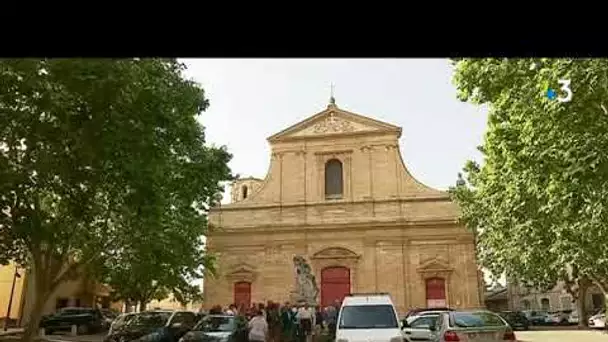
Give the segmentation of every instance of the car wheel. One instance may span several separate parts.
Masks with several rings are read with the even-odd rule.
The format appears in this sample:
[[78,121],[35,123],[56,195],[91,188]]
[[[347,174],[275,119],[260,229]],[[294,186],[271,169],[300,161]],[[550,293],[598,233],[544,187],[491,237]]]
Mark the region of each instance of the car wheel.
[[77,327],[77,331],[78,335],[86,335],[88,333],[89,329],[87,325],[80,325]]

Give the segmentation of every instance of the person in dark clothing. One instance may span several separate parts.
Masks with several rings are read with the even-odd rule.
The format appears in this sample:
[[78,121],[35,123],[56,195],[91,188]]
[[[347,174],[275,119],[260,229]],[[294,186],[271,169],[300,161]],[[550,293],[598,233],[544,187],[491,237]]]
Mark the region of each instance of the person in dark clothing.
[[329,333],[330,338],[335,338],[338,310],[336,306],[332,305],[331,305],[327,308],[326,315],[326,322],[328,327]]
[[244,314],[244,310],[240,312],[235,316],[235,333],[233,334],[233,338],[228,342],[248,342],[248,319]]
[[223,311],[221,306],[219,305],[215,305],[209,310],[209,314],[214,315],[219,315],[223,314]]
[[269,329],[269,342],[280,342],[281,330],[281,322],[279,308],[278,304],[272,303],[274,302],[269,301],[266,306],[267,310],[266,315],[267,320]]
[[322,332],[323,328],[324,317],[323,312],[320,306],[316,306],[315,319],[315,326],[314,335],[319,337]]
[[286,302],[281,309],[281,321],[282,337],[282,341],[287,342],[291,342],[293,338],[293,334],[294,324],[292,314],[290,302]]

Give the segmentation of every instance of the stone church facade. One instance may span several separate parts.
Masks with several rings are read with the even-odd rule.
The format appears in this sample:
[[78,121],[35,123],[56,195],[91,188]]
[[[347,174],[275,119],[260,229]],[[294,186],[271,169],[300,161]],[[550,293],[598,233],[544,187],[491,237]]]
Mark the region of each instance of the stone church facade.
[[347,293],[364,292],[389,292],[401,313],[410,308],[448,305],[452,307],[479,307],[481,300],[480,272],[475,260],[473,235],[457,222],[458,209],[445,192],[430,188],[415,180],[404,166],[398,143],[402,128],[338,108],[332,101],[325,110],[268,138],[271,148],[270,168],[265,179],[248,178],[237,180],[232,186],[232,202],[213,208],[209,216],[211,231],[207,243],[208,249],[219,257],[217,275],[206,279],[204,284],[205,306],[276,301],[288,301],[295,285],[293,257],[299,254],[308,260],[320,288],[319,303],[325,305],[343,298]]

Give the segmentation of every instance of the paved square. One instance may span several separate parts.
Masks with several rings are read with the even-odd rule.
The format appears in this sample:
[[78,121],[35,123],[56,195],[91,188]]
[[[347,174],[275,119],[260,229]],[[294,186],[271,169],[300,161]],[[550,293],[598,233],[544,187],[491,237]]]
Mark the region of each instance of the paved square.
[[608,334],[601,331],[575,330],[551,330],[549,331],[517,331],[516,334],[518,341],[523,342],[608,342]]

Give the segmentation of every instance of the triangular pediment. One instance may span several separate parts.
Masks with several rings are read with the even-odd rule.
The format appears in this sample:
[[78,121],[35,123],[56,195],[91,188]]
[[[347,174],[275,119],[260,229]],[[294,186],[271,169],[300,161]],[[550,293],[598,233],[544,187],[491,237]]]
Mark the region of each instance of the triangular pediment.
[[229,268],[229,273],[232,274],[237,274],[249,273],[253,274],[256,273],[256,268],[253,266],[247,263],[237,263],[239,264],[232,266],[234,267]]
[[401,128],[397,126],[380,121],[358,114],[341,109],[334,105],[329,105],[325,110],[312,116],[307,119],[289,127],[286,129],[268,138],[268,141],[272,142],[286,140],[301,139],[337,135],[346,135],[364,133],[388,133],[390,132],[397,133],[399,137],[401,133]]
[[430,272],[435,271],[447,271],[452,269],[447,262],[439,258],[434,258],[423,262],[422,262],[418,268],[421,271],[426,271]]
[[232,281],[241,281],[252,282],[258,277],[258,273],[255,267],[249,264],[245,263],[239,263],[229,268],[225,274],[226,278]]
[[314,254],[313,258],[358,258],[357,254],[347,249],[339,247],[330,247],[332,248],[327,248]]

